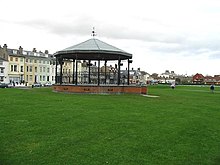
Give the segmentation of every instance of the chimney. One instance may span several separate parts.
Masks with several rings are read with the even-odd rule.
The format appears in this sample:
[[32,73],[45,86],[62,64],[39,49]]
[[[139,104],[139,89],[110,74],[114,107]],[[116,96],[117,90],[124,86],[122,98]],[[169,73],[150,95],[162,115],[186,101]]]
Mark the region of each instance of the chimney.
[[4,44],[3,48],[6,52],[7,50],[7,44]]
[[33,48],[33,52],[37,53],[35,52],[37,52],[36,48]]
[[20,45],[19,50],[19,54],[23,54],[23,49]]
[[49,51],[47,50],[45,50],[45,54],[49,54]]

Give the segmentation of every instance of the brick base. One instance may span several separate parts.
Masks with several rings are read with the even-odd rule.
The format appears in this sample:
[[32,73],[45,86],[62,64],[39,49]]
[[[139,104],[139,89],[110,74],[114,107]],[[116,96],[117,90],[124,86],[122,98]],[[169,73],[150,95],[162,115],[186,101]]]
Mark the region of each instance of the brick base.
[[78,86],[72,85],[53,85],[53,91],[61,92],[78,93],[107,93],[111,94],[124,93],[141,94],[147,94],[147,87],[145,86],[101,86],[83,85],[76,85]]

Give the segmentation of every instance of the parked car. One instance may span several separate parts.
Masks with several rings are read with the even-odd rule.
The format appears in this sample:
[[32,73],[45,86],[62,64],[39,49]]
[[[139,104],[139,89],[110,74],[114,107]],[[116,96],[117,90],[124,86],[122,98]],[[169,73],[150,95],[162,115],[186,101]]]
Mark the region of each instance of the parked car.
[[6,84],[8,85],[8,88],[12,88],[16,85],[13,85],[13,83]]
[[43,85],[40,83],[36,83],[36,82],[31,86],[34,87],[41,87]]
[[44,84],[45,87],[49,87],[53,85],[49,82],[48,82]]
[[0,88],[8,88],[8,84],[4,83],[0,83]]

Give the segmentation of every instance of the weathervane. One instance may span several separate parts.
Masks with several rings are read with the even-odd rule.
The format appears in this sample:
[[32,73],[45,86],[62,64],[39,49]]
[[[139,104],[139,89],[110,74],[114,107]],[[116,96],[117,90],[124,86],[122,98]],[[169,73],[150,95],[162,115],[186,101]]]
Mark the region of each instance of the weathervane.
[[92,32],[91,36],[95,37],[96,35],[95,28],[94,26]]

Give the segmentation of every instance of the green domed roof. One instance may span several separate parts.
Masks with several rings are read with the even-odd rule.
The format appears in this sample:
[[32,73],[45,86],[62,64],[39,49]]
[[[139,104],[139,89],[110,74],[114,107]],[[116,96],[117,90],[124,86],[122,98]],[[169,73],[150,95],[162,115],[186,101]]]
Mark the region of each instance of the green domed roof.
[[67,48],[62,50],[55,53],[55,56],[61,56],[64,58],[76,59],[83,60],[115,60],[122,59],[120,60],[126,59],[130,59],[132,58],[132,54],[126,52],[118,48],[104,42],[100,40],[93,38],[88,40],[73,46]]

